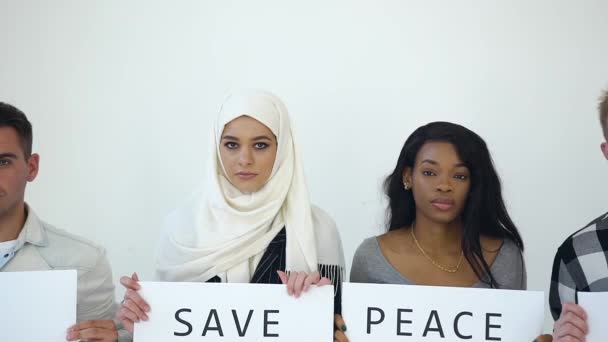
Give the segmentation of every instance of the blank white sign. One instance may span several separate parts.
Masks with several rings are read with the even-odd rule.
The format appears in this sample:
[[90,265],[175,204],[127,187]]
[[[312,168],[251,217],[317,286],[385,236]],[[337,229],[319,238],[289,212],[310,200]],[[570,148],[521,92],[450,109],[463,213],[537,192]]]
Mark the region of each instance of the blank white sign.
[[587,342],[604,342],[608,341],[608,326],[606,323],[606,311],[608,307],[608,292],[596,292],[592,293],[586,292],[578,292],[578,304],[583,307],[588,317],[588,322],[589,332],[585,340]]
[[76,323],[77,291],[77,272],[73,270],[63,270],[59,271],[11,272],[0,272],[0,293],[2,297],[0,308],[2,316],[0,320],[0,341],[30,341],[61,342],[66,341],[66,331],[68,327]]

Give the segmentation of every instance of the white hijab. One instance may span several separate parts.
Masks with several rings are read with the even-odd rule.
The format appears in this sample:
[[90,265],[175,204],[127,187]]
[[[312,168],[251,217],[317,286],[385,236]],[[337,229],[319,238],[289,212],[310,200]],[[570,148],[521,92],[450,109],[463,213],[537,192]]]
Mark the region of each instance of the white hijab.
[[[249,282],[266,248],[282,228],[286,227],[286,271],[313,272],[326,265],[344,267],[343,254],[339,236],[334,222],[328,215],[311,205],[299,153],[286,108],[280,99],[272,94],[257,90],[231,94],[222,105],[211,136],[213,140],[211,146],[208,177],[204,191],[193,196],[186,204],[169,215],[165,234],[161,239],[157,255],[157,272],[160,279],[167,281],[193,281],[204,282],[215,276],[219,276],[223,282]],[[220,141],[226,124],[243,115],[250,116],[268,127],[277,138],[278,148],[271,176],[265,185],[255,193],[243,193],[230,183],[219,156]]]

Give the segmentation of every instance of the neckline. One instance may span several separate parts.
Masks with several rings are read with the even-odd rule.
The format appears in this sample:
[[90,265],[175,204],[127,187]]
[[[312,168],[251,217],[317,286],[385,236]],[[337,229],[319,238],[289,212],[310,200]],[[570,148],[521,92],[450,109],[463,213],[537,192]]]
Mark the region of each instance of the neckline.
[[[373,237],[374,243],[383,262],[384,263],[389,266],[390,270],[401,278],[405,282],[410,285],[414,285],[425,286],[423,285],[417,284],[412,281],[398,271],[388,260],[384,254],[381,248],[378,240],[378,236]],[[490,271],[493,272],[498,259],[503,255],[503,250],[507,242],[508,241],[504,240],[499,249],[498,253],[496,257],[490,266]],[[480,280],[475,283],[467,287],[470,288],[475,288],[482,284],[487,284]],[[447,286],[445,285],[433,285],[436,286]]]
[[18,241],[18,240],[14,239],[16,240],[12,240],[1,242],[0,243],[0,250],[6,250],[14,248],[17,245]]

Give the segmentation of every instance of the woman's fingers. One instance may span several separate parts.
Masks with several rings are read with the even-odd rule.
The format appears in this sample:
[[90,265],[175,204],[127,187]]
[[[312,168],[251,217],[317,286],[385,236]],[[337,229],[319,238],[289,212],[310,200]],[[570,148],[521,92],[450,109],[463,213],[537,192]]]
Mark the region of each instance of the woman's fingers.
[[277,271],[279,277],[282,283],[283,284],[287,285],[288,281],[288,276],[285,272],[281,271]]
[[298,272],[294,283],[294,290],[293,295],[297,298],[299,298],[303,291],[305,281],[310,276],[303,272]]
[[310,287],[312,284],[316,284],[319,282],[320,278],[320,276],[318,272],[314,272],[306,278],[304,282],[304,286],[302,290],[302,292],[307,292]]
[[321,279],[317,284],[317,286],[321,286],[332,285],[331,279],[323,277],[325,278],[321,278]]
[[335,331],[334,336],[334,342],[348,342],[348,340],[345,334],[346,330],[347,330],[346,325],[341,315],[335,313],[334,320]]
[[283,284],[287,285],[288,294],[297,298],[301,296],[301,294],[308,291],[312,285],[323,286],[332,284],[331,280],[327,278],[321,278],[318,271],[308,274],[305,272],[291,272],[287,273],[283,271],[277,271],[278,276]]

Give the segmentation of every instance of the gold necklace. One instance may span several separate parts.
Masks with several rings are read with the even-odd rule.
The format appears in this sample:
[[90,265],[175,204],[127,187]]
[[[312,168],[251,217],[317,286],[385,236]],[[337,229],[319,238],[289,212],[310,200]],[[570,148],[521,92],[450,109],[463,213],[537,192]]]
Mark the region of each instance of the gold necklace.
[[461,265],[463,260],[464,254],[462,250],[460,255],[459,260],[455,268],[453,269],[448,268],[440,264],[430,257],[426,252],[421,246],[416,237],[414,231],[415,224],[414,223],[410,229],[412,237],[417,247],[424,256],[437,268],[445,272],[450,273],[456,273],[459,269]]

